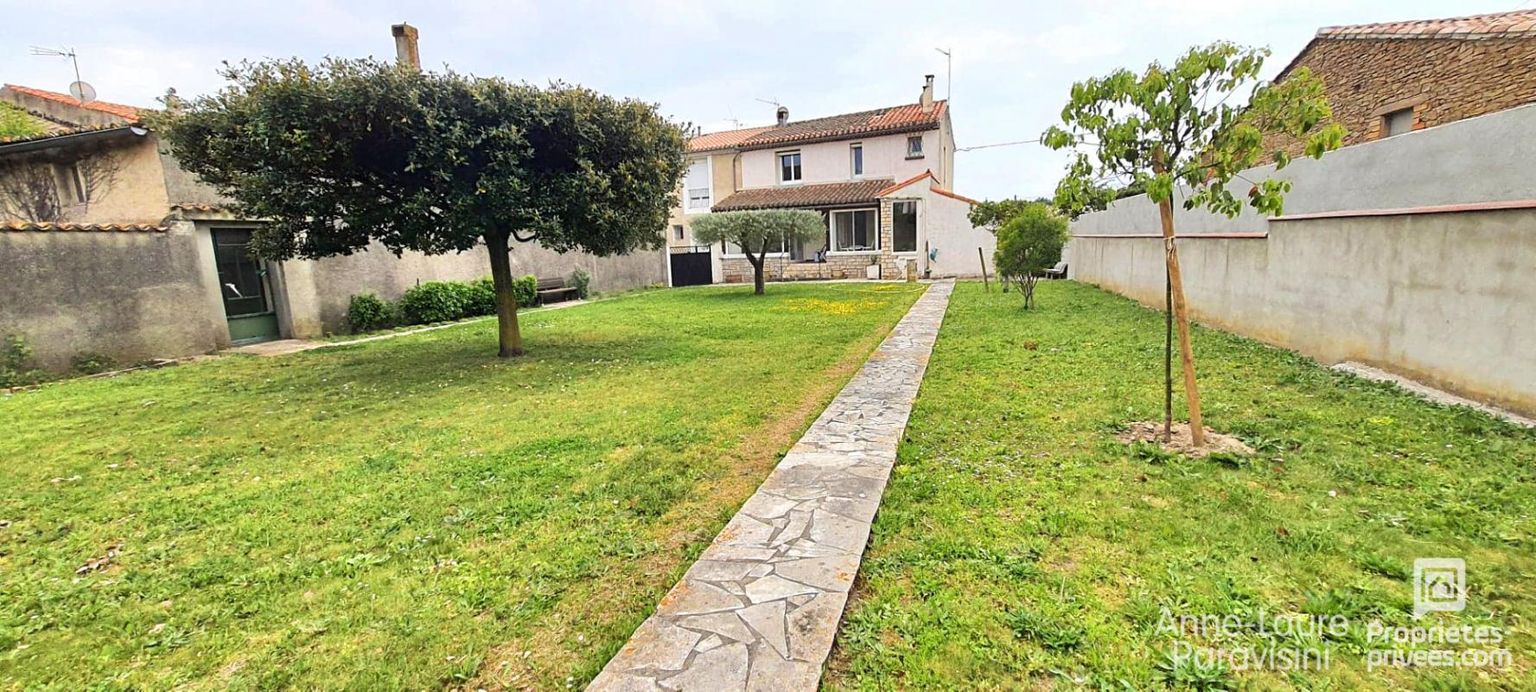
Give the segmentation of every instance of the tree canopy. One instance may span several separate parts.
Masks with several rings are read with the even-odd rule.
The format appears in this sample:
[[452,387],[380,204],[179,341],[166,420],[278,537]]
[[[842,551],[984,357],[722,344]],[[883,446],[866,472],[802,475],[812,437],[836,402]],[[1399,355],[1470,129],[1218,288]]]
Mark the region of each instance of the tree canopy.
[[1063,247],[1068,239],[1068,221],[1048,205],[1041,203],[1026,203],[996,230],[997,246],[994,255],[994,265],[1001,281],[1015,284],[1024,298],[1026,308],[1034,307],[1034,287],[1041,274],[1061,261]]
[[991,229],[996,233],[996,229],[1032,205],[1039,204],[1051,204],[1051,199],[1041,198],[1033,200],[1025,200],[1017,198],[1010,198],[1001,200],[986,200],[973,205],[968,213],[968,219],[973,227]]
[[652,105],[559,83],[542,87],[450,73],[428,73],[372,60],[326,60],[314,67],[295,59],[226,65],[227,87],[151,119],[184,167],[235,200],[243,216],[270,220],[254,234],[253,249],[266,259],[314,258],[355,253],[376,242],[397,253],[409,250],[433,254],[487,247],[498,298],[502,356],[521,353],[507,254],[511,241],[535,242],[554,251],[582,251],[601,256],[659,247],[686,156],[683,128],[661,117]]
[[693,236],[705,245],[723,241],[738,245],[754,270],[755,294],[764,294],[764,266],[766,255],[771,248],[775,253],[788,244],[824,235],[827,230],[820,214],[805,210],[762,210],[756,211],[717,212],[697,217],[692,223]]

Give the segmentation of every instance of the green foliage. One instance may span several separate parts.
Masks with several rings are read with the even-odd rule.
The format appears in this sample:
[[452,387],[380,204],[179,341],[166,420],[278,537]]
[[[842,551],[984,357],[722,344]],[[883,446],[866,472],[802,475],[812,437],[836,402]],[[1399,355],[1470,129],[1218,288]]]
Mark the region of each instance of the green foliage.
[[71,358],[71,372],[82,375],[91,375],[109,371],[117,367],[116,361],[110,357],[97,353],[86,353],[78,354]]
[[[217,93],[148,117],[185,168],[235,201],[245,217],[270,219],[253,235],[253,250],[267,259],[315,258],[361,251],[376,242],[395,252],[409,250],[432,254],[471,250],[482,243],[493,258],[493,273],[506,270],[499,262],[512,241],[537,243],[555,252],[582,251],[603,257],[663,245],[662,229],[674,203],[687,152],[682,128],[658,114],[653,104],[613,98],[581,87],[557,83],[543,87],[445,72],[422,72],[379,61],[328,59],[314,66],[290,59],[228,65],[222,73],[230,84]],[[521,354],[513,329],[502,330],[502,355]]]
[[692,229],[697,243],[708,245],[720,242],[734,243],[739,246],[754,270],[755,293],[764,294],[764,259],[769,248],[813,238],[825,234],[828,230],[820,214],[806,210],[756,210],[751,211],[721,212],[700,216],[693,223]]
[[569,275],[569,283],[576,291],[578,299],[587,299],[590,294],[590,287],[591,275],[587,270],[578,267]]
[[30,366],[34,351],[24,336],[20,334],[10,334],[0,341],[0,389],[35,384],[46,378],[46,374]]
[[417,285],[407,290],[402,296],[399,302],[402,317],[407,324],[425,324],[458,320],[470,315],[470,309],[473,299],[474,290],[468,283],[451,281],[433,281]]
[[0,141],[33,137],[43,135],[46,131],[41,122],[19,107],[6,103],[0,103]]
[[1067,219],[1059,215],[1048,205],[1030,202],[1024,205],[996,230],[997,246],[994,255],[994,265],[1000,280],[1017,285],[1025,299],[1026,307],[1034,307],[1033,290],[1035,282],[1042,273],[1060,261],[1063,248],[1069,236]]
[[[492,277],[486,276],[468,283],[466,314],[474,316],[496,314],[494,282]],[[519,302],[520,306],[524,304]]]
[[[513,279],[513,294],[517,301],[517,305],[521,307],[532,307],[538,302],[538,281],[536,276],[530,274]],[[494,312],[494,304],[492,304],[490,312]]]
[[1082,644],[1085,633],[1083,629],[1064,620],[1025,609],[1018,609],[1009,613],[1007,617],[1009,626],[1019,638],[1032,640],[1045,648],[1056,651],[1069,651],[1077,648]]
[[[1202,208],[1235,217],[1244,205],[1229,189],[1229,183],[1244,170],[1268,161],[1282,169],[1291,159],[1284,151],[1265,151],[1263,141],[1266,134],[1285,135],[1303,140],[1306,156],[1317,157],[1341,145],[1344,129],[1332,119],[1321,82],[1302,67],[1278,84],[1260,83],[1257,78],[1269,51],[1220,42],[1191,49],[1169,68],[1153,62],[1140,76],[1126,69],[1074,84],[1069,102],[1062,112],[1063,125],[1049,128],[1042,139],[1050,148],[1078,150],[1056,192],[1056,205],[1072,214],[1104,207],[1117,196],[1114,181],[1145,190],[1153,201],[1169,200],[1177,183],[1193,190],[1183,204],[1186,209]],[[1265,214],[1280,214],[1289,183],[1274,178],[1252,183],[1246,195],[1248,205]],[[1246,90],[1246,98],[1233,99]]]
[[366,293],[351,296],[347,314],[348,324],[352,333],[361,333],[389,328],[397,324],[400,318],[398,306],[372,293]]
[[995,201],[989,200],[980,202],[972,207],[968,214],[968,218],[973,227],[991,229],[995,233],[997,228],[1032,205],[1052,203],[1049,199],[1024,200],[1016,198]]

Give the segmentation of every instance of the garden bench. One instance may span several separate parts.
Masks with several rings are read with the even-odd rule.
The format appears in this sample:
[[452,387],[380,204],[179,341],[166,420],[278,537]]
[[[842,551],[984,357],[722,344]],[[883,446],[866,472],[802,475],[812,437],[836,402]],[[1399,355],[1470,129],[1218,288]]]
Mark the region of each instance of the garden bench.
[[1068,263],[1064,261],[1058,263],[1050,269],[1045,270],[1044,277],[1048,279],[1063,279],[1067,275]]
[[578,291],[574,286],[568,285],[565,278],[561,277],[538,278],[537,287],[538,304],[543,304],[576,298]]

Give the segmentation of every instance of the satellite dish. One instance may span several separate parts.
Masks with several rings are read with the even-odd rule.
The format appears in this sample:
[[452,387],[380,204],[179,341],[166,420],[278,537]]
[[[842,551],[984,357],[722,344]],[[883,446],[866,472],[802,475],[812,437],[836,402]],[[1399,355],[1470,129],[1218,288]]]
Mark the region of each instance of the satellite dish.
[[69,93],[84,104],[95,100],[97,95],[95,88],[86,82],[80,81],[74,81],[69,86]]

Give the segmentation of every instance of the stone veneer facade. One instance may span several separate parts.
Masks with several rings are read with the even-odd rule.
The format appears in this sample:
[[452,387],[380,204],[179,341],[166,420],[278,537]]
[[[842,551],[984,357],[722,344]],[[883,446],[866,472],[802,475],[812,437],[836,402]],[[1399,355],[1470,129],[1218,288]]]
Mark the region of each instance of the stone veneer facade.
[[[1319,37],[1297,57],[1292,70],[1305,66],[1323,81],[1335,119],[1346,128],[1345,146],[1382,138],[1385,114],[1412,107],[1415,130],[1503,110],[1536,100],[1536,35],[1506,38],[1457,39],[1447,38],[1348,39]],[[1285,135],[1266,138],[1266,149],[1283,148],[1293,155],[1301,154],[1302,143]]]
[[[902,268],[908,257],[893,254],[893,201],[901,200],[883,199],[879,203],[879,225],[880,249],[879,253],[830,254],[824,263],[792,262],[779,263],[773,258],[768,258],[764,278],[769,281],[784,281],[826,279],[864,279],[872,259],[877,260],[881,267],[880,279],[896,279],[905,277]],[[721,259],[723,280],[727,283],[749,283],[753,281],[753,270],[746,258],[728,258]]]

